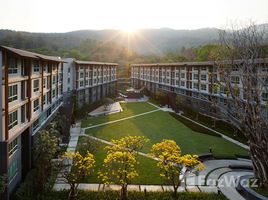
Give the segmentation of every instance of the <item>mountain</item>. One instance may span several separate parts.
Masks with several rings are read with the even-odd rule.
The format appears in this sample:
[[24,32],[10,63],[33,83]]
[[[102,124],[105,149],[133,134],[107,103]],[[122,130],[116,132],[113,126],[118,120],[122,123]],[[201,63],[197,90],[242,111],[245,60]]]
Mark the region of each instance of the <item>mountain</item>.
[[157,54],[157,55],[165,53],[169,51],[179,50],[183,47],[196,47],[204,44],[216,42],[218,37],[218,29],[212,28],[207,28],[195,30],[177,30],[166,28],[160,29],[142,29],[130,34],[117,30],[83,30],[64,33],[40,33],[20,32],[8,30],[0,30],[0,44],[3,44],[20,48],[30,49],[41,48],[49,48],[56,51],[62,49],[78,47],[83,41],[87,39],[99,41],[103,43],[111,42],[116,43],[133,51],[144,55],[153,54]]

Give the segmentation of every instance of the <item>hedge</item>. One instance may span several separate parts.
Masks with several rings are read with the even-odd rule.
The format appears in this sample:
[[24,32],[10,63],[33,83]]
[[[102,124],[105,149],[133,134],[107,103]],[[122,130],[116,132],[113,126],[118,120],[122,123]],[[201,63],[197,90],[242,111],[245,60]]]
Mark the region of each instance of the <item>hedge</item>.
[[170,113],[171,117],[172,116],[176,119],[182,123],[186,126],[190,128],[191,130],[202,133],[218,137],[220,137],[222,136],[206,128],[202,127],[202,126],[195,123],[181,116],[176,114],[177,113]]
[[[172,192],[130,192],[128,194],[128,200],[174,200]],[[120,195],[118,191],[97,192],[87,191],[79,191],[78,195],[78,199],[81,200],[118,200],[120,199]],[[207,193],[199,192],[195,193],[181,192],[183,193],[178,193],[178,199],[181,200],[227,200],[227,199],[224,195],[220,195],[213,193]],[[64,200],[68,199],[68,191],[59,191],[61,192],[52,191],[44,196],[40,196],[34,200]],[[33,199],[28,199],[31,200]]]

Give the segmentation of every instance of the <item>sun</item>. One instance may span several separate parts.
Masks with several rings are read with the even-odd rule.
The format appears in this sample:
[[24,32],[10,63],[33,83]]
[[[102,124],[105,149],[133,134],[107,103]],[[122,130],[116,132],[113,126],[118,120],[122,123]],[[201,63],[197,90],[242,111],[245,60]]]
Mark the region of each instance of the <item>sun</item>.
[[126,26],[120,29],[125,33],[130,34],[131,34],[135,33],[137,30],[135,27],[131,26]]

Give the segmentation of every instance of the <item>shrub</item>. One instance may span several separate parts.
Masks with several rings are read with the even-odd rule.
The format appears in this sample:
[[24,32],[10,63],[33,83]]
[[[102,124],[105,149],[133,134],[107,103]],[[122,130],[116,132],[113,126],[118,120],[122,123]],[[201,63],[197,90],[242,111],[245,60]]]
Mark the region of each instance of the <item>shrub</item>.
[[182,117],[183,116],[178,115],[175,113],[170,113],[171,117],[172,116],[176,119],[182,123],[186,126],[190,128],[191,130],[202,133],[214,136],[220,137],[222,136],[212,131],[197,124],[192,122],[192,121],[189,120]]
[[[144,191],[140,192],[136,192],[130,191],[128,196],[128,200],[173,200],[174,198],[171,192],[147,192],[145,193]],[[78,196],[79,200],[97,199],[100,200],[115,200],[120,199],[120,192],[118,191],[96,192],[88,191],[80,191]],[[178,194],[179,200],[227,200],[227,199],[224,195],[220,195],[213,193],[202,193],[204,192],[196,193],[186,192],[182,192]],[[46,200],[66,200],[68,196],[68,191],[66,191],[54,192],[56,191],[52,192],[48,195],[47,196]]]

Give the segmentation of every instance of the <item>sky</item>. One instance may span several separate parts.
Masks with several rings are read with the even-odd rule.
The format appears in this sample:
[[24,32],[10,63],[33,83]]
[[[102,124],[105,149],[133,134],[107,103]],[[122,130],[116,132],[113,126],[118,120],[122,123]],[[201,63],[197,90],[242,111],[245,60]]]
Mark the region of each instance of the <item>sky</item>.
[[246,23],[250,20],[258,24],[264,23],[268,23],[268,0],[0,0],[0,29],[8,29],[20,31],[39,32],[64,32],[87,29],[118,29],[128,31],[132,31],[136,29],[148,28],[194,29],[212,27],[219,28],[223,28],[227,26],[231,23]]

